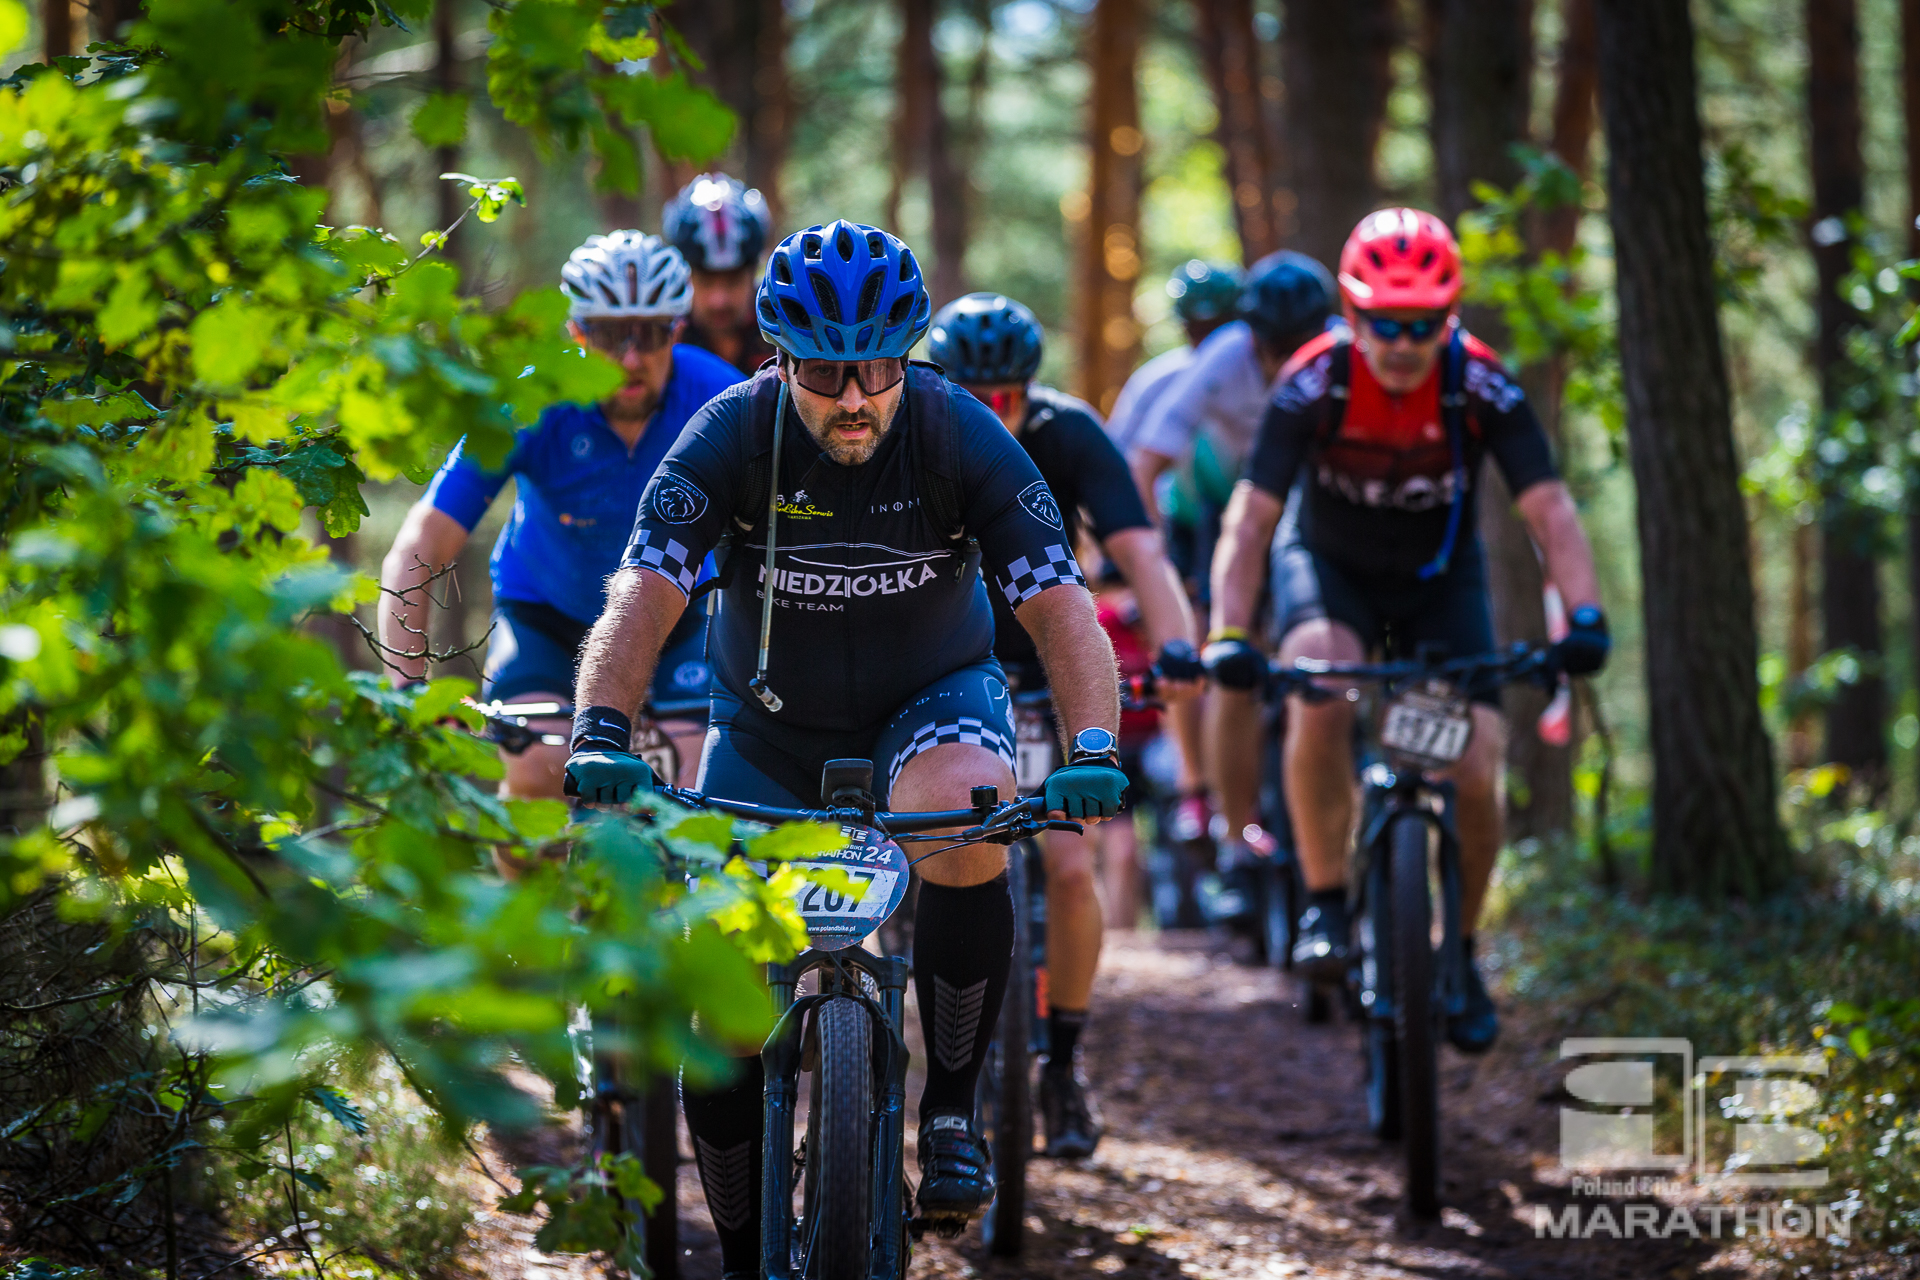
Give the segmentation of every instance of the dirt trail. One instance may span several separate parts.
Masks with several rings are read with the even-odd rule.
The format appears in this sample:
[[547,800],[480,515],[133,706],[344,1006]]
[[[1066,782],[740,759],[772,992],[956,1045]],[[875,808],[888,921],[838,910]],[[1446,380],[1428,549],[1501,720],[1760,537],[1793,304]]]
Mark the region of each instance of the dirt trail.
[[[984,1277],[1298,1277],[1625,1278],[1757,1275],[1739,1249],[1645,1241],[1536,1239],[1533,1206],[1568,1203],[1554,1157],[1559,1104],[1545,1099],[1555,1080],[1541,1047],[1512,1025],[1501,1046],[1481,1061],[1449,1054],[1443,1064],[1447,1209],[1440,1224],[1413,1224],[1400,1216],[1399,1149],[1372,1138],[1366,1127],[1357,1031],[1350,1023],[1305,1026],[1292,982],[1277,972],[1238,964],[1221,941],[1198,934],[1110,937],[1086,1048],[1105,1111],[1108,1134],[1092,1160],[1071,1165],[1036,1159],[1029,1177],[1028,1249],[1015,1261],[988,1258],[975,1230],[953,1243],[927,1239],[916,1252],[911,1275],[968,1280]],[[694,1173],[686,1166],[679,1184],[684,1280],[719,1280],[719,1260]],[[496,1256],[488,1272],[547,1280],[592,1274],[581,1259],[547,1258],[525,1250],[524,1270]]]

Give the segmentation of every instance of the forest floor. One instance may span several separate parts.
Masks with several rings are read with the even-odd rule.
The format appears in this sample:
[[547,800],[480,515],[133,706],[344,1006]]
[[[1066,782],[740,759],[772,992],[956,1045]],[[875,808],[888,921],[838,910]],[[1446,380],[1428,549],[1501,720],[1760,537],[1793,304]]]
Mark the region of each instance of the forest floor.
[[[1357,1030],[1352,1023],[1304,1024],[1296,983],[1274,970],[1247,966],[1226,941],[1203,934],[1110,935],[1087,1041],[1087,1067],[1099,1085],[1108,1133],[1092,1159],[1071,1163],[1035,1159],[1028,1178],[1027,1250],[1018,1260],[991,1259],[974,1229],[951,1243],[927,1238],[916,1251],[911,1275],[958,1280],[1135,1276],[1153,1280],[1342,1276],[1528,1280],[1577,1276],[1595,1278],[1817,1276],[1920,1276],[1913,1259],[1752,1252],[1741,1241],[1559,1240],[1536,1232],[1536,1209],[1602,1203],[1574,1199],[1556,1155],[1561,1092],[1553,1045],[1522,1016],[1509,1015],[1501,1044],[1480,1060],[1442,1051],[1446,1210],[1439,1224],[1415,1223],[1400,1214],[1400,1151],[1367,1131]],[[594,1272],[585,1259],[544,1256],[531,1250],[531,1220],[496,1214],[480,1229],[484,1241],[474,1260],[491,1280],[583,1280]],[[685,1165],[679,1185],[684,1280],[719,1280],[718,1252],[691,1164]]]

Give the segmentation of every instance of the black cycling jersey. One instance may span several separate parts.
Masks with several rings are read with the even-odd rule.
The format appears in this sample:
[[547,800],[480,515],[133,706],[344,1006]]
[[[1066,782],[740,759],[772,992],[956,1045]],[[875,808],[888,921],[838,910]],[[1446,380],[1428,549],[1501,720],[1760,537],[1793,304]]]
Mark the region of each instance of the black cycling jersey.
[[[1253,484],[1284,502],[1306,464],[1296,537],[1308,550],[1362,576],[1413,577],[1442,546],[1455,493],[1454,450],[1440,405],[1440,368],[1415,392],[1393,397],[1379,387],[1343,329],[1319,337],[1297,351],[1266,412],[1246,475]],[[1464,334],[1464,440],[1459,442],[1466,479],[1456,555],[1466,555],[1477,538],[1474,501],[1481,461],[1491,453],[1514,496],[1556,475],[1548,442],[1520,388],[1507,376],[1494,351]]]
[[[922,396],[949,394],[950,384],[929,368],[913,367],[902,409],[870,460],[856,467],[836,464],[818,448],[795,412],[789,411],[780,461],[774,609],[768,685],[785,703],[775,720],[802,729],[844,732],[874,727],[938,678],[991,656],[994,611],[963,545],[939,536],[924,514],[912,453]],[[701,562],[729,525],[751,462],[770,437],[772,395],[761,396],[767,423],[749,422],[754,389],[776,375],[771,369],[713,399],[692,418],[645,492],[623,566],[650,568],[689,592]],[[951,392],[952,431],[958,443],[959,513],[966,533],[978,541],[992,589],[1016,605],[1052,586],[1085,583],[1066,541],[1059,508],[1033,463],[991,412],[968,394]],[[757,660],[765,553],[765,514],[742,539],[708,637],[715,680],[751,707],[761,706],[749,688]]]
[[[1105,431],[1092,406],[1052,388],[1033,384],[1029,387],[1027,413],[1019,439],[1055,498],[1069,548],[1075,546],[1083,519],[1099,542],[1124,529],[1153,527],[1124,458]],[[1003,598],[995,596],[995,653],[1023,685],[1031,688],[1038,656],[1031,639]]]

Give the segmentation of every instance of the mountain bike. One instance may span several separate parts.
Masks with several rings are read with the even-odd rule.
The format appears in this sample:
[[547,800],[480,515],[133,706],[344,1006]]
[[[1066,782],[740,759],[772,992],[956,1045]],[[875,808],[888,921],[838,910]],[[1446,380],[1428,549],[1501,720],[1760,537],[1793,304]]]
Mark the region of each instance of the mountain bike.
[[[657,791],[683,804],[768,824],[809,820],[839,825],[848,847],[794,864],[811,872],[841,871],[852,883],[841,889],[811,878],[797,889],[792,900],[808,932],[810,948],[791,961],[767,966],[776,1022],[762,1049],[766,1106],[762,1198],[762,1267],[765,1280],[896,1280],[905,1274],[912,1241],[929,1229],[948,1239],[964,1230],[967,1218],[914,1216],[905,1172],[906,1048],[902,1033],[910,964],[902,957],[872,954],[858,946],[898,908],[907,891],[911,864],[901,844],[935,844],[912,862],[967,843],[1018,844],[1046,830],[1083,831],[1080,823],[1046,818],[1043,798],[1001,804],[995,786],[972,788],[970,809],[908,813],[876,812],[870,760],[828,760],[823,771],[821,810],[774,808],[665,787]],[[795,1146],[799,1076],[811,1074],[806,1132]],[[796,1173],[803,1179],[799,1214],[793,1206]],[[809,975],[818,983],[812,994],[797,994]],[[935,828],[957,828],[958,832],[927,834]]]
[[1440,1122],[1438,1050],[1446,1018],[1464,1010],[1466,956],[1462,923],[1459,847],[1452,817],[1450,785],[1429,776],[1460,761],[1473,733],[1468,689],[1481,682],[1552,681],[1558,677],[1548,650],[1521,644],[1506,652],[1448,660],[1423,650],[1412,659],[1362,664],[1304,660],[1270,669],[1272,691],[1322,703],[1340,696],[1358,702],[1363,684],[1379,689],[1361,760],[1362,822],[1353,871],[1354,962],[1348,981],[1362,1024],[1369,1124],[1375,1135],[1403,1143],[1408,1208],[1416,1217],[1436,1217],[1440,1207]]
[[[641,1251],[655,1280],[678,1280],[680,1259],[676,1198],[679,1159],[677,1091],[672,1077],[636,1073],[620,1058],[588,1049],[592,1103],[586,1137],[589,1168],[604,1168],[602,1158],[631,1154],[639,1159],[647,1177],[663,1190],[663,1197],[650,1215],[639,1200],[621,1197],[621,1206],[641,1234]],[[471,703],[486,719],[485,736],[511,754],[520,754],[537,743],[566,746],[567,736],[535,728],[535,720],[572,717],[574,706],[556,702]],[[709,706],[704,698],[646,704],[635,726],[635,749],[661,779],[677,778],[681,762],[672,739],[660,726],[661,720],[705,720]]]

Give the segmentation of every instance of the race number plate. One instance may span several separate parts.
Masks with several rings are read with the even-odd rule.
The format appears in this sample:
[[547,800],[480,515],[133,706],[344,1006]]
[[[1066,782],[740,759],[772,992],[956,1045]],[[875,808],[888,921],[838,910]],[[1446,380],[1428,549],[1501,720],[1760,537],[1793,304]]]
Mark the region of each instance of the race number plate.
[[[832,951],[856,945],[879,927],[899,906],[908,888],[909,870],[905,852],[884,834],[865,827],[842,826],[850,844],[843,850],[813,856],[791,864],[810,878],[793,891],[792,900],[816,949]],[[830,869],[844,872],[851,884],[844,887],[819,883],[810,873]]]
[[655,723],[643,722],[633,735],[632,751],[648,764],[659,781],[667,785],[678,785],[679,763],[678,753],[670,737]]
[[1021,707],[1015,710],[1016,744],[1016,783],[1021,794],[1038,793],[1055,766],[1057,747],[1049,717],[1038,709]]
[[1414,691],[1397,696],[1386,708],[1380,732],[1380,743],[1390,751],[1428,768],[1440,768],[1457,762],[1464,753],[1471,735],[1472,722],[1467,702],[1457,696]]

